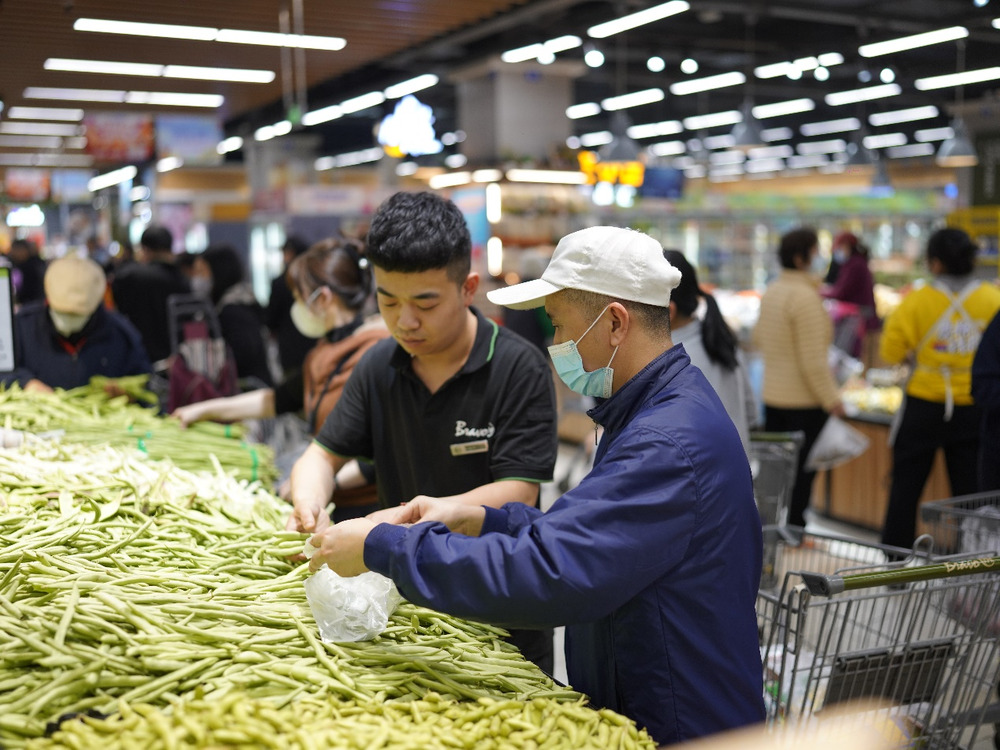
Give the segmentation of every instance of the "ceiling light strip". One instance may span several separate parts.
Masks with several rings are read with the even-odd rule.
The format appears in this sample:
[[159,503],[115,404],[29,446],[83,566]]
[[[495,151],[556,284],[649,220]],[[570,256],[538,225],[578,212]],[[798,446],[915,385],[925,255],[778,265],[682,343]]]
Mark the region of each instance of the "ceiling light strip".
[[907,50],[915,49],[968,37],[969,33],[967,28],[960,26],[946,28],[865,45],[858,48],[859,54],[863,57],[870,58]]
[[81,18],[74,21],[73,30],[139,36],[259,45],[334,51],[338,51],[346,47],[346,40],[340,37],[292,34],[183,25],[130,22],[105,19]]
[[587,31],[588,36],[595,38],[604,38],[684,12],[690,9],[690,4],[684,0],[672,0],[665,3],[603,23],[590,27]]

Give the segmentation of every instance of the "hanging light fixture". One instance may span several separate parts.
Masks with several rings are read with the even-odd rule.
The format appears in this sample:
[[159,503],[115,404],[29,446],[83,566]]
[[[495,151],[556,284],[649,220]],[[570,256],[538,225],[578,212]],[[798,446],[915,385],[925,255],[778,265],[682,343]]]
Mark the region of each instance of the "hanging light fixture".
[[893,186],[888,171],[886,160],[882,158],[876,158],[874,162],[875,169],[873,175],[871,185],[871,192],[875,194],[891,194],[893,191]]
[[617,111],[612,114],[610,128],[612,140],[600,149],[598,154],[601,161],[616,162],[628,162],[637,161],[641,153],[639,145],[626,133],[631,123],[623,111]]
[[868,130],[863,124],[862,126],[847,145],[845,150],[848,156],[845,166],[852,166],[863,167],[872,166],[876,160],[871,151],[864,144],[864,139],[868,134]]
[[746,28],[747,40],[747,56],[746,71],[747,93],[741,108],[742,120],[734,126],[731,135],[734,140],[733,148],[745,152],[752,149],[764,146],[765,142],[762,136],[762,129],[760,123],[753,114],[754,66],[755,50],[755,33],[756,15],[750,12],[747,16]]
[[[936,156],[936,162],[939,166],[948,168],[971,167],[978,164],[978,158],[961,116],[963,101],[963,86],[959,84],[956,88],[955,115],[951,124],[953,132],[952,136],[944,140],[940,146]],[[965,40],[961,39],[957,41],[957,72],[961,74],[964,70],[965,56]]]

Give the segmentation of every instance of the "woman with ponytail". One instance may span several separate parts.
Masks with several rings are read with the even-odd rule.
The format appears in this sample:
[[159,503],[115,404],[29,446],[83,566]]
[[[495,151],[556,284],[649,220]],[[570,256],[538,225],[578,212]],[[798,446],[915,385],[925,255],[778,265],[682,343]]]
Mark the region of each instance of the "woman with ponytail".
[[[681,271],[680,285],[672,291],[669,303],[671,334],[674,344],[682,343],[693,364],[701,370],[712,385],[738,430],[745,450],[749,450],[749,428],[757,422],[756,407],[736,335],[723,317],[714,297],[699,286],[695,270],[680,251],[666,250],[664,254],[669,262]],[[696,314],[701,300],[705,303],[704,317],[699,318]]]

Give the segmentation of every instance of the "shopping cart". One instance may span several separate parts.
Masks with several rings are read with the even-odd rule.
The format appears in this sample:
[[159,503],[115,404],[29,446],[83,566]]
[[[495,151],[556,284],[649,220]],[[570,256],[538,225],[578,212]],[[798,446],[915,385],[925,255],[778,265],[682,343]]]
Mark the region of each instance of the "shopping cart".
[[755,431],[750,434],[749,456],[753,481],[754,496],[765,533],[761,587],[771,587],[776,583],[775,570],[782,545],[778,544],[781,528],[785,525],[791,495],[797,473],[798,458],[805,436],[803,431],[785,432],[771,432]]
[[979,553],[993,552],[1000,555],[1000,492],[986,492],[924,503],[921,507],[921,517],[934,540],[934,551],[943,554],[954,552]]
[[972,747],[984,722],[994,722],[992,698],[1000,666],[997,589],[1000,585],[1000,558],[933,557],[925,543],[921,551],[910,551],[834,536],[808,534],[801,529],[787,526],[778,585],[757,594],[768,725],[796,740],[838,718],[840,708],[857,701],[866,702],[861,714],[898,747],[941,748]]

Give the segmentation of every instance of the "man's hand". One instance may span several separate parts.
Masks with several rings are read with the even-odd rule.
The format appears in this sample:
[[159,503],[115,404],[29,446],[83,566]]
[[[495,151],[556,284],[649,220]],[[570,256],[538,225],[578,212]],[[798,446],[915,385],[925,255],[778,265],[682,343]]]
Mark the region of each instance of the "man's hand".
[[330,525],[330,518],[324,506],[309,504],[305,502],[296,501],[292,512],[286,524],[286,530],[297,531],[303,533],[312,533],[319,534],[325,531]]
[[377,511],[366,517],[371,521],[398,524],[412,524],[422,522],[442,522],[452,531],[471,536],[479,536],[485,516],[484,507],[465,505],[446,498],[436,498],[425,496],[418,496],[406,504],[398,507]]
[[52,393],[53,389],[42,381],[33,378],[26,383],[24,387],[24,392],[47,393]]
[[318,549],[309,562],[310,572],[316,572],[324,563],[337,574],[344,577],[356,576],[367,571],[363,558],[365,542],[370,531],[377,525],[364,517],[344,521],[329,527],[322,533],[318,533],[309,539],[309,543]]

